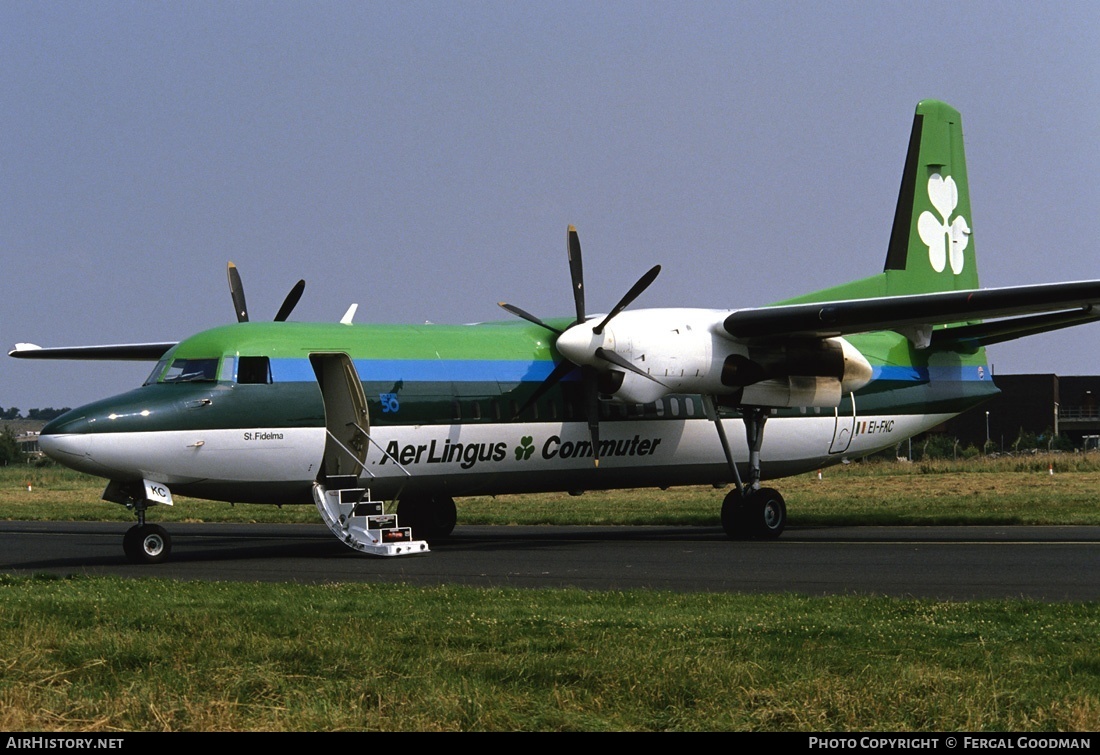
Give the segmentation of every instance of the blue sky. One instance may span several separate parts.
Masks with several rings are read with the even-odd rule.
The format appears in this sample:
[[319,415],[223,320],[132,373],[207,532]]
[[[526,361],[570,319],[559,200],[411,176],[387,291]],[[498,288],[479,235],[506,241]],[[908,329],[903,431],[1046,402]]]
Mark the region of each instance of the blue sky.
[[[470,322],[508,317],[495,304],[502,299],[544,316],[571,313],[564,230],[575,223],[584,246],[588,309],[607,309],[650,265],[663,264],[662,275],[635,306],[750,307],[878,272],[882,268],[914,106],[922,97],[944,99],[963,113],[973,212],[972,225],[983,287],[1099,278],[1100,135],[1100,6],[1094,3],[696,2],[323,2],[6,2],[0,5],[0,236],[3,263],[0,341],[61,345],[170,340],[234,320],[224,269],[230,259],[241,269],[253,319],[270,318],[297,278],[308,284],[293,319],[335,321],[356,301],[359,322]],[[73,406],[138,385],[148,364],[32,363],[4,358],[0,367],[0,407]],[[1099,373],[1100,324],[991,348],[995,372]]]

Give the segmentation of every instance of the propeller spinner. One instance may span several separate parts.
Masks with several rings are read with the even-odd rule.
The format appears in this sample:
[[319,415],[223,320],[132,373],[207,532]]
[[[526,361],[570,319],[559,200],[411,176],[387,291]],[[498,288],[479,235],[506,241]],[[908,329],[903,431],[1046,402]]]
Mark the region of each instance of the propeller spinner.
[[522,309],[503,302],[498,305],[510,313],[557,334],[554,346],[564,358],[535,390],[518,412],[517,416],[533,404],[567,375],[580,368],[585,412],[592,442],[595,465],[599,465],[599,375],[612,366],[639,374],[660,383],[610,348],[605,348],[604,331],[609,322],[633,302],[656,278],[660,272],[660,265],[655,266],[642,276],[599,323],[593,327],[588,324],[585,306],[582,252],[576,227],[569,225],[567,235],[567,248],[576,319],[565,331],[561,331]]

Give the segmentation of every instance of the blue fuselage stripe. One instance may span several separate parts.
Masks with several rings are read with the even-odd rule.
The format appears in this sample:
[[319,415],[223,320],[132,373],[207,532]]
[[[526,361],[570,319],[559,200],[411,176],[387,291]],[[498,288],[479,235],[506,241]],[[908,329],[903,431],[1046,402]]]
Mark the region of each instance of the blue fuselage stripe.
[[[361,379],[365,382],[405,381],[410,382],[494,382],[507,383],[540,382],[546,379],[554,368],[553,361],[501,360],[414,360],[359,359],[354,362]],[[922,383],[936,380],[953,381],[982,381],[990,379],[988,369],[983,366],[946,366],[924,367],[896,365],[873,366],[873,380]],[[272,377],[275,382],[312,382],[316,380],[310,360],[301,358],[272,358],[271,363]],[[566,376],[566,380],[576,380],[577,374]]]
[[894,366],[874,366],[872,370],[873,380],[908,382],[953,381],[986,381],[990,379],[989,370],[984,366],[938,366],[934,367]]
[[[405,381],[410,382],[499,382],[503,383],[542,382],[552,371],[555,364],[551,361],[500,360],[393,360],[359,359],[353,361],[361,380],[365,382]],[[295,358],[273,358],[271,362],[272,378],[275,382],[314,382],[316,378],[310,360]]]

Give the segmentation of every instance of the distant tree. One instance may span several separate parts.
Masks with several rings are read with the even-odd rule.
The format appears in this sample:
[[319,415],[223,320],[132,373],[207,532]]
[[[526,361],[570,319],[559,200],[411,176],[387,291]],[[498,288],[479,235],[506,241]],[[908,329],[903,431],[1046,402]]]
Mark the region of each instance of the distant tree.
[[1046,443],[1043,437],[1027,431],[1026,432],[1022,426],[1019,430],[1017,438],[1012,446],[1015,453],[1022,451],[1028,451],[1038,449],[1041,444],[1045,451]]
[[922,459],[939,459],[954,458],[956,452],[957,438],[939,433],[929,433],[926,437],[921,454]]
[[16,407],[12,407],[4,410],[0,407],[0,419],[7,420],[13,420],[21,418],[20,410]]
[[11,464],[24,462],[23,454],[14,433],[10,427],[5,427],[0,433],[0,465],[6,466]]
[[69,407],[58,409],[51,407],[29,410],[27,419],[47,421],[55,418],[66,412],[70,411]]

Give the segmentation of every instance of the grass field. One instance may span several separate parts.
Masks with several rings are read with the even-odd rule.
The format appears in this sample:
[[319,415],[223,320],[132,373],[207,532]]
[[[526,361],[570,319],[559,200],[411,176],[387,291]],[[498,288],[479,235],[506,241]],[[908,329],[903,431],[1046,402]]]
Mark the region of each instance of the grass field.
[[553,590],[525,591],[348,584],[323,586],[173,583],[159,580],[85,579],[0,578],[0,730],[602,730],[1095,731],[1100,725],[1100,606],[995,602],[959,603],[848,597],[822,598]]
[[[323,586],[183,583],[155,580],[0,576],[0,730],[135,731],[248,730],[533,730],[1100,731],[1100,605],[1011,601],[954,602],[852,597],[685,595],[646,591],[506,590],[341,584]],[[1099,523],[1100,463],[1092,457],[1070,455],[936,464],[854,464],[780,482],[795,525],[841,523]],[[716,523],[721,490],[691,488],[676,490],[459,500],[460,522]],[[0,518],[131,519],[123,507],[98,501],[100,483],[59,469],[0,471]],[[313,507],[239,507],[182,500],[153,514],[156,520],[317,521]]]

